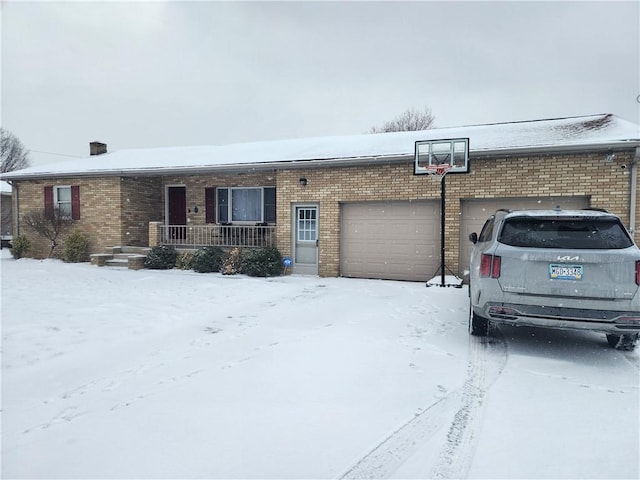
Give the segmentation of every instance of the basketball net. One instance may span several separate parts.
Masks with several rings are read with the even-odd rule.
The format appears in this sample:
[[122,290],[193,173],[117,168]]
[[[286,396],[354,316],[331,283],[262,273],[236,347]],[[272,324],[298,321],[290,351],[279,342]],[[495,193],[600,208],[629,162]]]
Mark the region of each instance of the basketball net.
[[427,175],[433,180],[441,182],[442,180],[452,167],[452,165],[448,164],[441,164],[437,165],[429,165],[425,167]]

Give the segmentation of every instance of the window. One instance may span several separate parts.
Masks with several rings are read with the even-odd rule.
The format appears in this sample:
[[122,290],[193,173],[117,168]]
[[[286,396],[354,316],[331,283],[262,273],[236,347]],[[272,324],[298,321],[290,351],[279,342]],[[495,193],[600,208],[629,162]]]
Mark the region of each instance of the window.
[[63,217],[70,217],[74,220],[80,220],[80,187],[76,185],[73,186],[48,186],[44,187],[44,205],[46,214],[51,214],[56,210],[60,212]]
[[317,220],[316,216],[317,210],[316,208],[298,208],[298,225],[297,229],[298,233],[298,241],[313,241],[317,240]]
[[482,229],[479,237],[477,242],[486,242],[491,240],[493,233],[495,218],[494,216],[491,216],[486,222]]
[[557,219],[537,218],[512,218],[505,222],[498,241],[504,244],[517,247],[577,249],[622,249],[630,247],[633,243],[623,226],[617,219],[603,218],[561,218]]
[[54,205],[59,211],[62,217],[71,217],[72,213],[72,201],[71,188],[69,185],[64,187],[54,187]]
[[252,187],[248,188],[240,187],[235,187],[231,188],[218,188],[216,197],[217,203],[217,223],[260,223],[264,222],[271,223],[275,223],[276,219],[275,211],[276,207],[276,196],[275,187]]

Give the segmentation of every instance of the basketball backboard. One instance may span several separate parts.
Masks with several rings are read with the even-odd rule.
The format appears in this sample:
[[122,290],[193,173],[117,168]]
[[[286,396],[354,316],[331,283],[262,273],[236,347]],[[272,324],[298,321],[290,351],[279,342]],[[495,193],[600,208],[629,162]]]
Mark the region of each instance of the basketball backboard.
[[417,141],[415,143],[414,175],[429,174],[433,171],[429,167],[445,164],[451,165],[451,169],[446,173],[468,173],[469,169],[469,138],[459,138],[455,139],[448,139]]

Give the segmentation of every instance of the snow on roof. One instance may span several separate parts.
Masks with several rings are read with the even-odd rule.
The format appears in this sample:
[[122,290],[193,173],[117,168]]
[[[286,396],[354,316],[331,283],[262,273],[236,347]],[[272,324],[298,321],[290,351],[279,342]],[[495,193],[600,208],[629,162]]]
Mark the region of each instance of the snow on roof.
[[116,175],[161,173],[268,166],[274,167],[301,164],[344,164],[358,159],[371,160],[414,156],[415,141],[458,138],[469,138],[471,156],[485,153],[504,152],[512,150],[525,151],[545,149],[612,145],[633,146],[640,145],[640,126],[610,114],[458,127],[439,128],[421,131],[322,137],[243,143],[218,146],[201,146],[137,149],[128,149],[91,157],[25,169],[4,175],[4,178],[22,178],[73,175]]
[[0,193],[11,193],[12,191],[12,187],[8,183],[4,181],[0,181]]

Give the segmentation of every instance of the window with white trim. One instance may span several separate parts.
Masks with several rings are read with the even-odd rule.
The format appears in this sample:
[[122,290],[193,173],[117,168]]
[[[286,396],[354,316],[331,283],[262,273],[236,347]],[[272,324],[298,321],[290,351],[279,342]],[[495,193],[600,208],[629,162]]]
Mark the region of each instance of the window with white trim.
[[244,224],[267,223],[275,223],[276,219],[276,196],[275,187],[226,187],[224,188],[217,188],[216,197],[217,206],[216,210],[218,223],[235,223]]
[[72,193],[71,186],[57,186],[53,188],[54,200],[54,204],[55,208],[59,211],[62,217],[72,217]]

